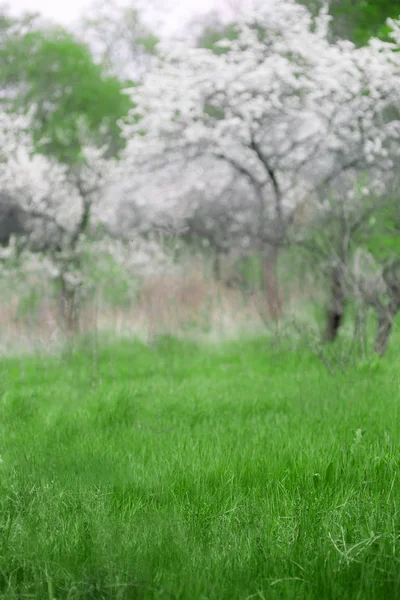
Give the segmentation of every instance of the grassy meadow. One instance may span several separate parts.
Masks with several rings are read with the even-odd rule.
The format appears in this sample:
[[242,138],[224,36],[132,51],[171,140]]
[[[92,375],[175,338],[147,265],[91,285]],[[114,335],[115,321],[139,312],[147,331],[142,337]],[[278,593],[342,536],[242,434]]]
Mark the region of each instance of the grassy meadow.
[[330,373],[311,351],[284,341],[276,345],[267,338],[210,345],[162,337],[149,345],[132,340],[98,345],[88,340],[64,355],[2,358],[0,365],[0,597],[7,599],[32,598],[40,600],[119,599],[249,600],[254,599],[381,599],[400,598],[400,511],[399,434],[400,364],[395,341],[383,362]]

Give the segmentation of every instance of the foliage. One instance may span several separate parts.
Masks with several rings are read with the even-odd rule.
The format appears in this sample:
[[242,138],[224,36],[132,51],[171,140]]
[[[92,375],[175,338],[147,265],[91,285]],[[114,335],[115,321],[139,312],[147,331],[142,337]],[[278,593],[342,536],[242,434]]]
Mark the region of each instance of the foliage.
[[395,256],[400,256],[400,217],[397,197],[389,200],[389,202],[376,211],[370,220],[368,228],[364,235],[364,243],[366,248],[376,260],[383,263]]
[[366,44],[371,37],[379,36],[387,38],[388,31],[385,25],[387,19],[392,18],[396,19],[400,17],[400,2],[397,0],[366,0],[363,2],[354,2],[351,0],[334,0],[330,6],[330,12],[333,18],[332,26],[333,32],[342,37],[347,37],[360,46]]
[[197,40],[197,44],[199,48],[205,48],[211,50],[216,54],[222,54],[227,52],[228,48],[220,44],[223,40],[228,40],[232,41],[238,38],[238,33],[237,26],[233,23],[225,25],[219,25],[217,24],[213,27],[210,26],[206,27]]
[[[329,13],[332,18],[330,29],[334,38],[345,39],[349,39],[359,46],[365,45],[371,37],[379,37],[388,39],[389,30],[386,25],[387,18],[392,18],[396,19],[400,17],[400,2],[397,0],[366,0],[359,2],[352,0],[332,0],[329,4]],[[315,15],[324,3],[320,0],[299,0],[301,4],[306,5]]]
[[132,105],[129,98],[122,93],[123,83],[115,77],[105,76],[100,66],[95,63],[88,47],[60,27],[16,32],[7,39],[1,50],[0,57],[2,85],[6,87],[10,107],[15,111],[29,112],[32,117],[32,133],[36,150],[56,159],[65,164],[73,164],[82,160],[82,146],[92,142],[99,146],[106,145],[110,154],[116,154],[123,145],[119,123]]
[[127,269],[122,266],[113,254],[113,250],[117,253],[113,247],[113,243],[103,243],[100,242],[87,244],[82,253],[82,271],[84,275],[85,282],[89,282],[93,290],[102,289],[102,295],[107,303],[111,306],[115,307],[120,306],[129,306],[134,295],[134,287],[132,284],[132,276]]

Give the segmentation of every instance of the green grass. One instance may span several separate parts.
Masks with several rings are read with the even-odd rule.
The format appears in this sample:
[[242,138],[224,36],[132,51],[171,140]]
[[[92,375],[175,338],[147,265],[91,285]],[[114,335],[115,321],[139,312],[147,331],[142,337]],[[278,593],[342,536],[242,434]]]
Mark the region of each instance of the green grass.
[[0,434],[0,598],[35,598],[40,600],[180,598],[190,600],[283,599],[400,598],[400,512],[399,361],[393,348],[384,362],[374,369],[354,369],[331,376],[307,350],[273,347],[266,339],[208,347],[163,338],[151,347],[133,341],[102,347],[96,356],[90,343],[61,358],[30,357],[4,360],[1,365]]

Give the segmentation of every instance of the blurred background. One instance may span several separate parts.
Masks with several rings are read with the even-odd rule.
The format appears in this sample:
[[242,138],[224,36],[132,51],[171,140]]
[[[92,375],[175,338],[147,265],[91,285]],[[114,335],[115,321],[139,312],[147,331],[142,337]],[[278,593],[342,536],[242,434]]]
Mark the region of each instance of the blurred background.
[[[70,0],[62,4],[40,0],[16,0],[0,9],[0,351],[55,347],[74,336],[94,332],[150,338],[163,333],[220,338],[288,328],[315,341],[331,342],[343,334],[368,353],[368,345],[383,354],[400,304],[398,173],[399,94],[396,24],[388,20],[400,17],[400,2],[333,0],[328,9],[320,0],[289,1],[209,0],[200,4],[192,0]],[[368,342],[368,331],[373,325],[377,331]]]

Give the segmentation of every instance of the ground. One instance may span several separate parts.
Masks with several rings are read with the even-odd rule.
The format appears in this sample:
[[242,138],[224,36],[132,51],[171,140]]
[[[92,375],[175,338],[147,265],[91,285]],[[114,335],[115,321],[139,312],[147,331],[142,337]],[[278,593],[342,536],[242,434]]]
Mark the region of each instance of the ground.
[[285,342],[274,346],[267,338],[210,346],[163,338],[149,345],[133,341],[99,345],[89,340],[61,356],[2,358],[0,416],[0,594],[2,598],[69,599],[137,599],[174,598],[187,600],[306,599],[383,599],[400,597],[400,573],[399,374],[395,348],[383,362],[331,373],[308,350]]

